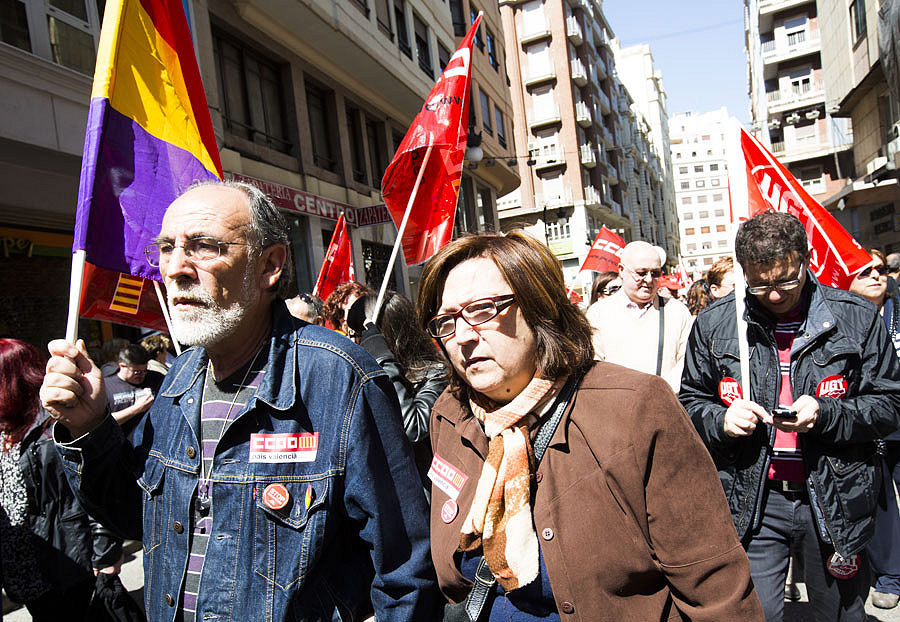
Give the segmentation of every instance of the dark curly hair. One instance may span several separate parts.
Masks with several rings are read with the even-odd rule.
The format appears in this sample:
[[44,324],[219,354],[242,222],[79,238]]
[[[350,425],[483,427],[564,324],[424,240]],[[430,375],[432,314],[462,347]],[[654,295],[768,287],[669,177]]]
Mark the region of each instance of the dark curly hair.
[[739,228],[735,241],[735,252],[738,260],[744,269],[749,265],[770,265],[794,253],[804,260],[808,253],[808,242],[805,229],[797,217],[787,213],[772,211],[766,211],[742,223]]
[[691,314],[695,316],[707,306],[711,303],[711,298],[710,288],[706,279],[699,279],[692,284],[688,290],[686,297],[686,302]]
[[343,307],[351,295],[355,295],[361,297],[376,293],[371,288],[364,284],[356,281],[340,283],[326,299],[324,303],[320,314],[324,321],[326,327],[333,329],[340,329],[344,318],[344,311]]

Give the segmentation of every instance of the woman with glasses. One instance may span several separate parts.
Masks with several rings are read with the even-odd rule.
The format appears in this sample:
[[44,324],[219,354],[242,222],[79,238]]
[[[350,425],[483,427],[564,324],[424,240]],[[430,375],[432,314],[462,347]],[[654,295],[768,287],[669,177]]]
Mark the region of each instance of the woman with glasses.
[[[418,298],[421,325],[437,340],[451,364],[450,387],[435,404],[431,417],[432,553],[441,590],[448,600],[482,612],[477,620],[611,620],[640,621],[669,619],[677,613],[690,620],[761,620],[761,613],[749,576],[749,565],[735,534],[711,460],[671,391],[662,379],[604,362],[594,362],[590,327],[580,310],[568,302],[560,263],[546,247],[521,232],[463,237],[442,248],[424,267]],[[477,575],[480,589],[471,589]]]
[[[876,579],[871,602],[877,607],[887,609],[896,607],[900,598],[900,520],[893,483],[900,485],[900,431],[885,437],[884,474],[883,481],[885,485],[884,503],[880,504],[876,517],[875,535],[869,545],[868,550]],[[849,290],[865,298],[877,306],[887,327],[896,352],[900,357],[900,331],[898,327],[900,311],[896,294],[888,289],[888,268],[881,250],[871,248],[869,252],[873,259],[873,264],[859,273],[851,283]]]
[[589,305],[594,304],[598,299],[606,297],[613,294],[621,289],[622,284],[622,280],[617,271],[606,271],[598,274],[592,283],[590,300]]

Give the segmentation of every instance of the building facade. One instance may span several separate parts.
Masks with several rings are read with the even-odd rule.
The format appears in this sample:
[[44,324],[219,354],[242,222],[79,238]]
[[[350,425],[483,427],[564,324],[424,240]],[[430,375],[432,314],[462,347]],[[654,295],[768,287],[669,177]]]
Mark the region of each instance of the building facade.
[[823,71],[827,96],[826,105],[835,117],[849,119],[854,129],[853,135],[852,166],[848,184],[827,199],[825,204],[844,227],[866,248],[879,248],[888,253],[900,251],[900,189],[897,184],[900,167],[900,101],[888,88],[879,54],[879,2],[875,0],[838,0],[818,3],[820,28],[825,42],[822,51]]
[[852,165],[850,150],[853,137],[852,126],[848,119],[833,117],[826,103],[826,85],[823,76],[822,47],[830,42],[823,36],[815,0],[745,0],[745,40],[748,62],[748,86],[753,134],[779,159],[816,199],[822,202],[840,190],[846,182]]
[[726,162],[726,136],[733,121],[724,108],[701,114],[686,112],[675,114],[669,121],[672,160],[680,236],[680,253],[685,269],[695,278],[699,278],[717,259],[733,254],[733,241],[729,230],[730,216]]
[[[299,292],[311,290],[339,213],[346,213],[358,280],[379,287],[396,234],[380,196],[381,177],[396,148],[461,37],[448,4],[434,0],[352,0],[291,3],[263,0],[234,3],[221,0],[194,0],[189,14],[206,94],[225,174],[257,184],[272,196],[288,218]],[[0,176],[5,190],[0,200],[0,232],[11,251],[0,259],[0,325],[0,331],[40,343],[64,330],[71,243],[83,140],[103,3],[86,0],[67,1],[9,0],[0,34],[0,100],[7,113],[0,122]],[[480,44],[473,54],[472,133],[482,135],[481,151],[494,165],[465,170],[456,227],[467,232],[494,228],[498,220],[495,199],[518,185],[518,171],[507,160],[513,116],[503,68],[503,34],[498,6],[486,5]],[[412,294],[418,268],[407,269],[401,262],[391,275],[393,288]],[[32,301],[14,286],[22,274],[36,274],[41,290]],[[466,26],[474,15],[464,15]]]

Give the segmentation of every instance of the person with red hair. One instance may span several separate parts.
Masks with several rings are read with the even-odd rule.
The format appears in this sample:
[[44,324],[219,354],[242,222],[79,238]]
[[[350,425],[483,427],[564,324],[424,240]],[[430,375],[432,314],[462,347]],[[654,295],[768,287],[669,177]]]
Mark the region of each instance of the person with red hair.
[[121,567],[121,541],[89,518],[70,489],[50,435],[52,419],[40,406],[38,393],[44,377],[45,360],[37,348],[19,339],[0,339],[0,552],[3,586],[11,600],[25,604],[34,621],[84,620],[94,588],[94,569],[116,574]]

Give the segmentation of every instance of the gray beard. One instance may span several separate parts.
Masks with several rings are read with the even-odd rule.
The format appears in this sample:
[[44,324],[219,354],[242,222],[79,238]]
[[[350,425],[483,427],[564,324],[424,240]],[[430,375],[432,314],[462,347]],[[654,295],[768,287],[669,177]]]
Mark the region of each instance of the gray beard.
[[[252,284],[249,278],[245,278],[238,300],[227,307],[222,307],[213,297],[196,283],[183,287],[176,283],[166,289],[174,339],[185,346],[201,346],[207,348],[218,344],[234,334],[249,312]],[[172,300],[175,296],[186,297],[200,301],[203,305],[182,311],[174,308]],[[249,266],[247,274],[253,274]]]

